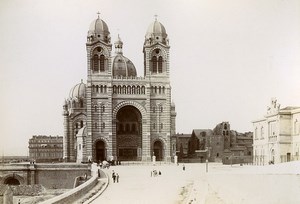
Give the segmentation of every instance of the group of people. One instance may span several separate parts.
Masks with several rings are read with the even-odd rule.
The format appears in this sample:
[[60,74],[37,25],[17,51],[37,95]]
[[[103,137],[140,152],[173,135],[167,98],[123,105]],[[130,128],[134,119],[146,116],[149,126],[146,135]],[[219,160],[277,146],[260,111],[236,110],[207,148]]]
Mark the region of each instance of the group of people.
[[119,174],[115,172],[114,171],[113,169],[112,174],[112,178],[114,183],[117,182],[118,184],[119,180]]
[[155,177],[159,175],[161,175],[161,171],[153,170],[151,172],[151,178],[152,176]]

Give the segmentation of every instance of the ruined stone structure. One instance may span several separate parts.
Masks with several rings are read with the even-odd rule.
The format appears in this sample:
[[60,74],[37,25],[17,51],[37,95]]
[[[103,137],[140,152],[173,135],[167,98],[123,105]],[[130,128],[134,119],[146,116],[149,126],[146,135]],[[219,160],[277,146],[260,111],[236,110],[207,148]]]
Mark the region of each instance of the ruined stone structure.
[[175,106],[171,101],[170,71],[169,54],[170,49],[168,36],[165,27],[156,19],[150,24],[146,33],[143,47],[144,59],[144,77],[138,77],[136,69],[132,61],[123,55],[123,43],[119,35],[114,44],[114,55],[112,51],[110,32],[106,23],[98,17],[90,25],[87,36],[86,48],[87,52],[87,84],[81,82],[73,87],[63,107],[64,125],[64,157],[65,161],[85,162],[89,160],[97,161],[102,160],[123,160],[150,161],[152,156],[156,156],[156,160],[170,161],[176,150],[176,141],[171,140],[171,136],[175,134]]
[[231,159],[228,157],[234,157],[236,160],[241,158],[244,160],[245,157],[252,157],[252,140],[253,136],[252,132],[244,133],[238,133],[237,131],[231,130],[229,122],[222,122],[216,126],[213,130],[209,129],[194,129],[188,143],[188,157],[193,158],[200,158],[199,162],[207,159],[210,161],[215,161],[220,162],[222,161],[226,163],[226,160]]

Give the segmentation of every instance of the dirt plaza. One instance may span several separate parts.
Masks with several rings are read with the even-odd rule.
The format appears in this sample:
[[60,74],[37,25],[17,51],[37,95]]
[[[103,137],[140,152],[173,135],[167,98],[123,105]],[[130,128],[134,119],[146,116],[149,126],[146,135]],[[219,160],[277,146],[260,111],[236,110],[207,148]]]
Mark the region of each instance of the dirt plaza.
[[[99,203],[103,202],[112,204],[117,203],[146,204],[150,203],[167,204],[193,203],[204,204],[245,204],[256,203],[273,204],[300,203],[300,162],[291,162],[287,163],[264,166],[244,165],[224,165],[217,163],[209,163],[207,168],[205,163],[197,164],[184,164],[186,170],[183,170],[183,164],[175,165],[130,165],[112,166],[108,171],[110,175],[114,172],[119,174],[119,182],[114,182],[111,178],[108,188],[95,200],[91,203]],[[161,173],[161,175],[153,176],[153,169]]]

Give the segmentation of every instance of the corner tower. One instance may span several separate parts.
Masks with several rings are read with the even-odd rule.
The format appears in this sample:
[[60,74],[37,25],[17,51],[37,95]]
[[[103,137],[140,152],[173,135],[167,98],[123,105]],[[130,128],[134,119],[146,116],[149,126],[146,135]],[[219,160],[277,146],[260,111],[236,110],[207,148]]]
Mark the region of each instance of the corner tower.
[[[111,124],[109,118],[111,118],[111,102],[112,95],[110,87],[112,82],[111,57],[112,46],[111,41],[110,32],[106,23],[102,19],[101,20],[98,13],[98,17],[90,25],[87,36],[86,51],[87,49],[87,119],[86,156],[89,158],[95,158],[95,148],[96,150],[95,141],[105,142],[104,143],[106,147],[111,146],[105,140],[104,138],[108,138],[111,133]],[[106,151],[109,153],[110,151],[109,147]]]
[[169,78],[169,49],[170,49],[168,36],[165,28],[156,18],[154,22],[149,25],[145,38],[143,49],[144,57],[144,73],[145,77],[160,77]]

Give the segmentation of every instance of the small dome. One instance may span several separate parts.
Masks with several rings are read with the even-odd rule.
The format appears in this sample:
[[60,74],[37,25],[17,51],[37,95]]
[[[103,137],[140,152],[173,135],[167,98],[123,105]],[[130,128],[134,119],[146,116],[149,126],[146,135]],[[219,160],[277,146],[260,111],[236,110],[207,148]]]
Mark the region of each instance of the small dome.
[[167,45],[168,43],[167,35],[165,27],[156,19],[154,22],[149,25],[145,38],[145,40],[150,42],[150,44],[154,42],[159,42],[164,44]]
[[86,94],[86,85],[81,81],[82,82],[76,85],[70,90],[69,97],[69,98],[73,99],[71,98],[85,98]]
[[113,76],[125,76],[123,77],[136,76],[137,74],[136,69],[134,65],[129,59],[125,57],[121,54],[117,54],[112,60],[112,64]]
[[100,40],[109,43],[110,41],[110,33],[107,25],[98,15],[98,18],[93,21],[90,25],[88,33],[88,40],[91,41]]

